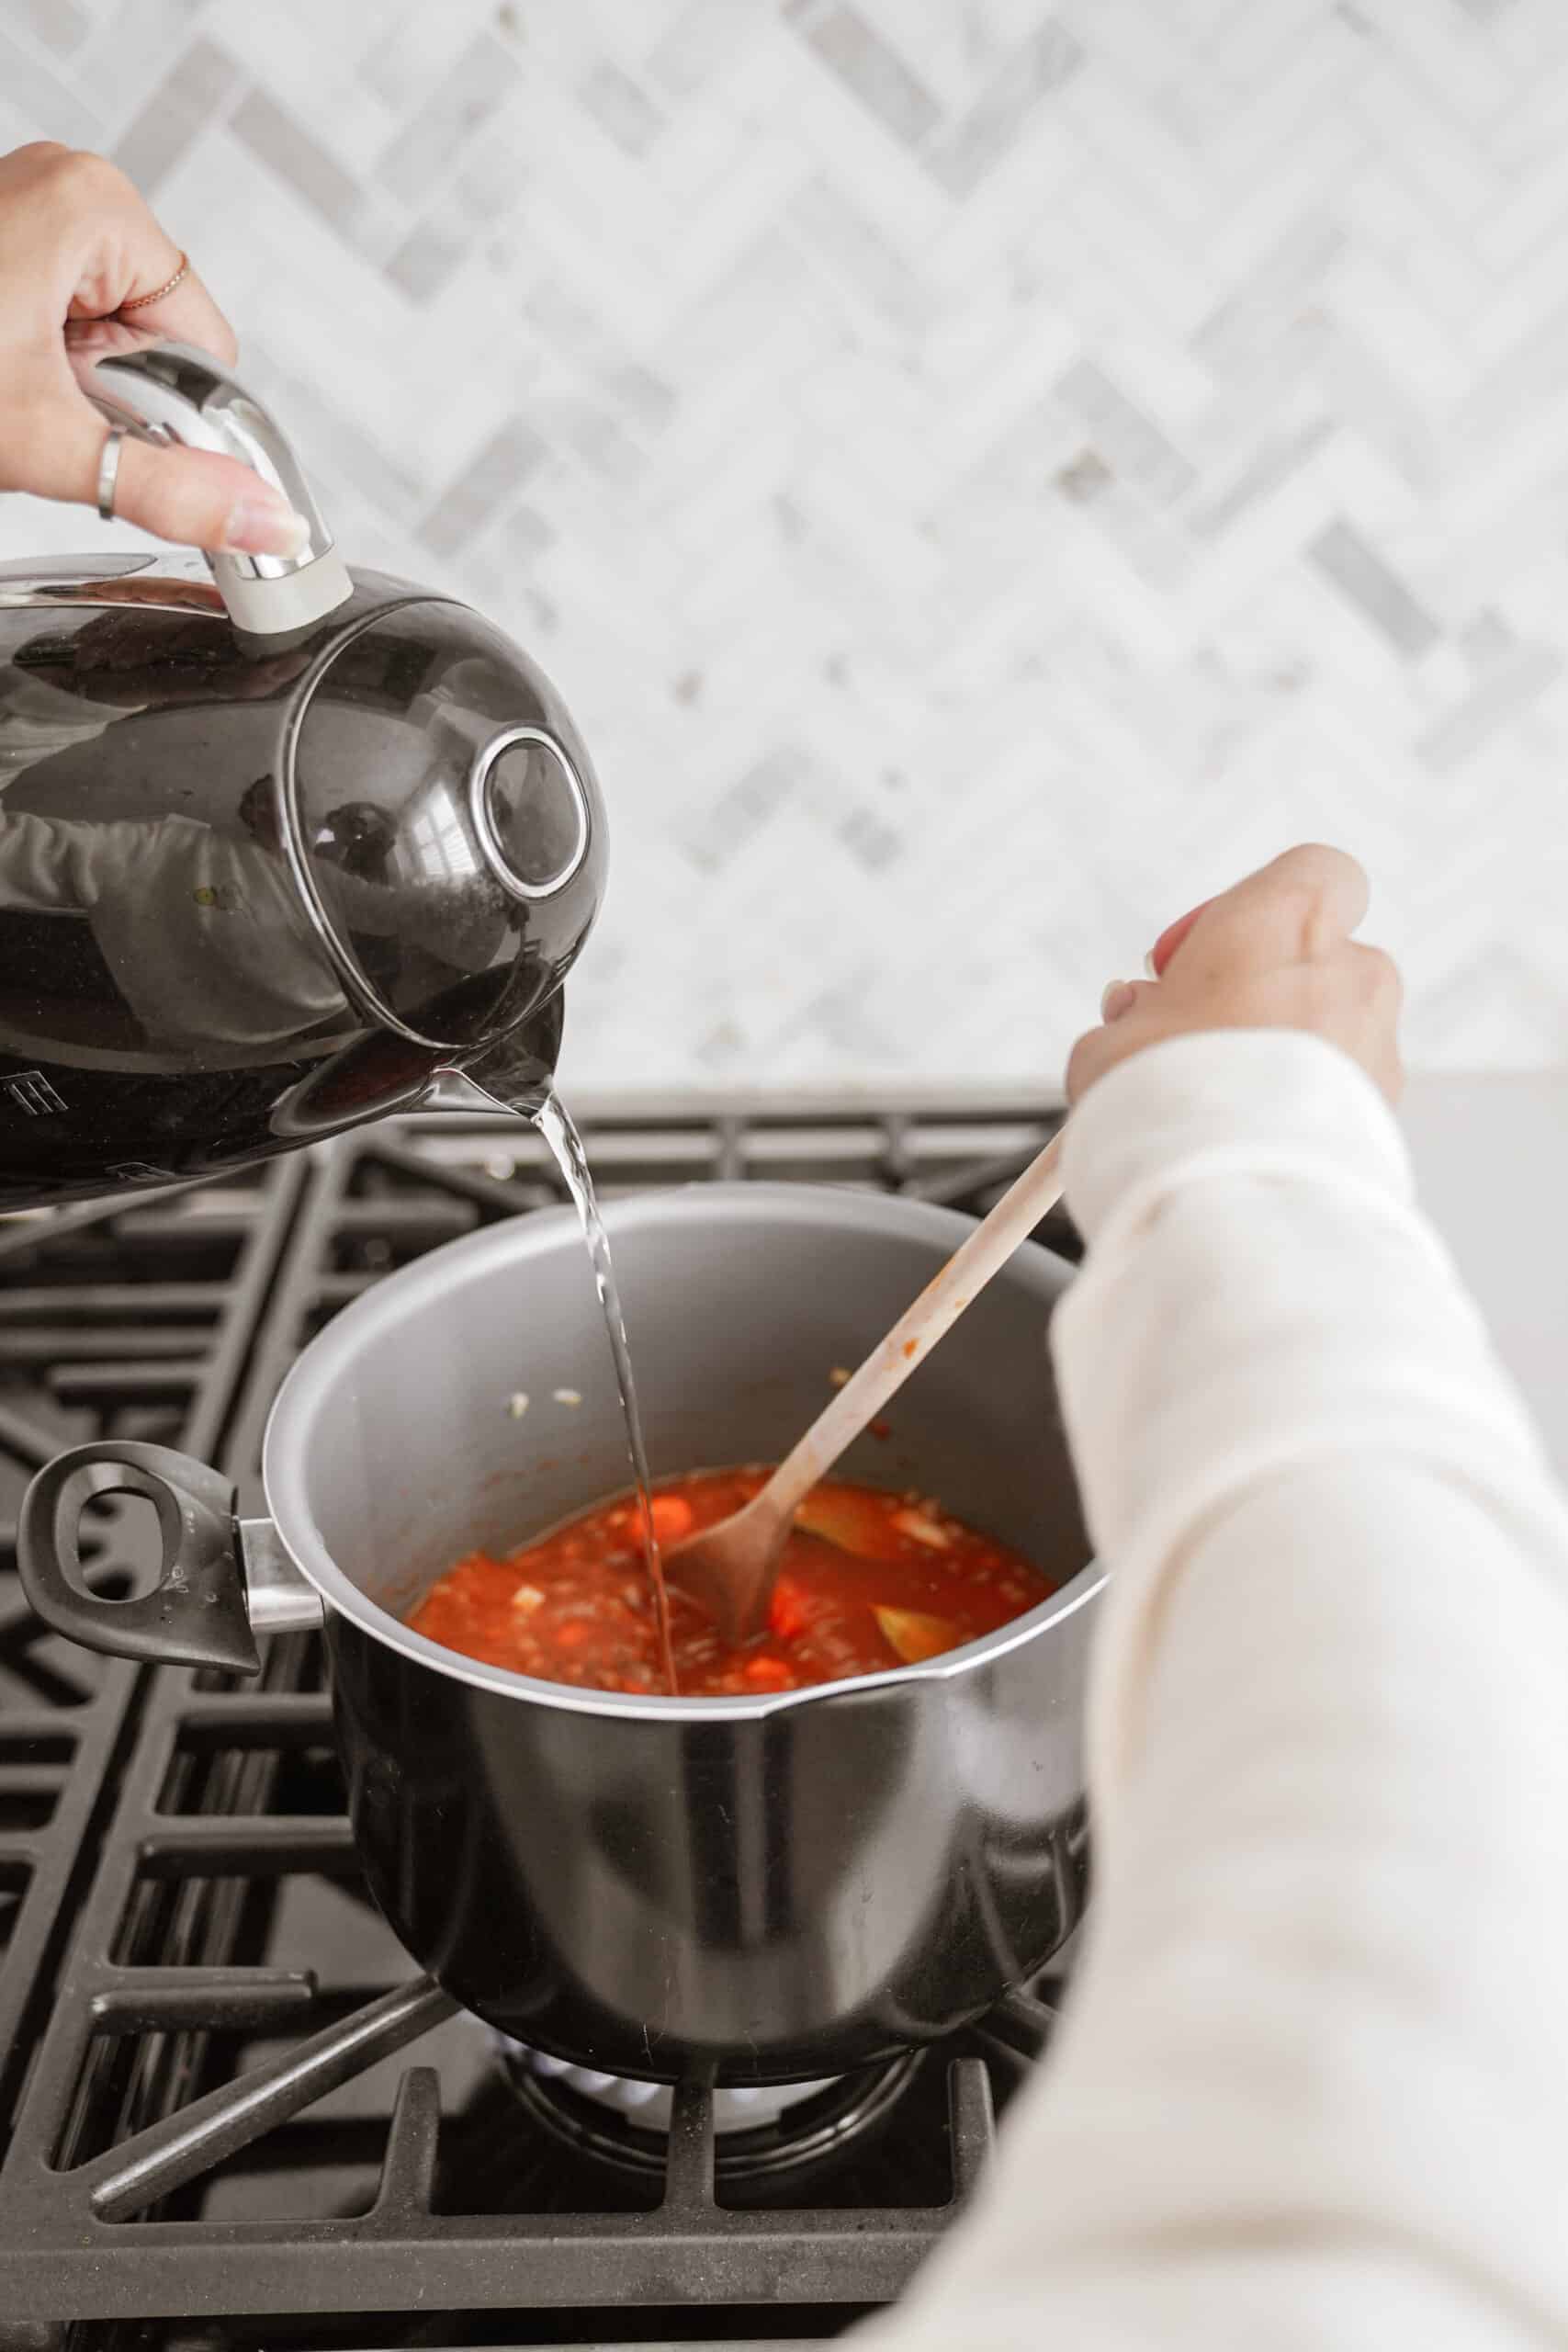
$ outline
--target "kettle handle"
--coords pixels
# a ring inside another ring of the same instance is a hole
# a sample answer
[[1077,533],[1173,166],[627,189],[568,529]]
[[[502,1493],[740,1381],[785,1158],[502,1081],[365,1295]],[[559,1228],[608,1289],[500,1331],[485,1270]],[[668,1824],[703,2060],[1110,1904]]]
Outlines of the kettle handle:
[[310,626],[342,605],[354,587],[290,446],[265,408],[230,377],[211,355],[120,322],[92,322],[67,332],[68,355],[81,390],[110,423],[162,446],[173,443],[237,458],[283,495],[310,526],[306,547],[295,557],[209,551],[208,560],[233,625],[249,635],[273,637]]
[[[17,1565],[28,1602],[51,1629],[90,1648],[128,1658],[256,1673],[261,1666],[254,1633],[321,1624],[323,1611],[315,1590],[282,1561],[269,1522],[236,1522],[232,1483],[209,1466],[160,1445],[126,1441],[86,1443],[62,1454],[36,1475],[24,1498],[17,1531]],[[112,1600],[89,1589],[81,1566],[79,1527],[83,1509],[94,1498],[122,1492],[139,1494],[154,1504],[162,1535],[163,1561],[156,1589],[131,1600]]]

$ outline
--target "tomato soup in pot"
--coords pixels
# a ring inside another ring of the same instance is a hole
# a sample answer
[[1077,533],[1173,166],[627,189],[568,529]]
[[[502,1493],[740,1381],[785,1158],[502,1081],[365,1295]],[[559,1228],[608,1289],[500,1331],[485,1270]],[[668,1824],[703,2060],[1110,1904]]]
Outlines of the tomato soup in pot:
[[[1053,1585],[1021,1555],[962,1522],[914,1490],[899,1495],[844,1481],[823,1480],[807,1499],[788,1534],[761,1628],[740,1642],[727,1638],[709,1614],[680,1590],[678,1561],[670,1572],[671,1647],[680,1695],[714,1697],[795,1690],[881,1671],[940,1655],[995,1630],[1049,1597]],[[502,1558],[477,1551],[455,1563],[408,1619],[413,1630],[459,1653],[544,1680],[626,1692],[663,1689],[656,1615],[634,1497],[602,1504]],[[651,1499],[659,1542],[672,1546],[742,1508],[767,1480],[764,1467],[697,1475],[664,1484]]]

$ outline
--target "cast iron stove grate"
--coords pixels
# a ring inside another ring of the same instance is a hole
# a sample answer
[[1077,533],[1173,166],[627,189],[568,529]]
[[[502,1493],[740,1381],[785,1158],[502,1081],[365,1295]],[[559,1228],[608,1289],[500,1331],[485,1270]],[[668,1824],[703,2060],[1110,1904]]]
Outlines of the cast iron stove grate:
[[[336,1309],[389,1270],[481,1222],[558,1202],[555,1174],[528,1130],[461,1109],[363,1132],[226,1187],[0,1225],[0,2346],[237,2346],[789,2341],[829,2335],[897,2293],[972,2184],[991,2143],[995,2115],[1041,2047],[1052,2012],[1039,1987],[919,2062],[897,2099],[865,2102],[880,2122],[813,2164],[749,2183],[716,2166],[712,2103],[700,2088],[678,2093],[661,2178],[571,2149],[508,2091],[483,2030],[417,1976],[363,1895],[347,1832],[315,1636],[275,1638],[260,1682],[94,1658],[32,1622],[15,1581],[15,1509],[29,1473],[65,1443],[111,1434],[181,1445],[227,1467],[254,1510],[261,1428],[293,1354]],[[693,1112],[677,1104],[592,1109],[583,1120],[602,1192],[718,1178],[789,1178],[875,1186],[984,1211],[1056,1124],[1035,1104],[865,1111],[805,1104]],[[130,1591],[152,1566],[139,1501],[108,1498],[84,1536],[88,1573],[108,1591]],[[1070,1226],[1055,1218],[1042,1236],[1076,1255]]]

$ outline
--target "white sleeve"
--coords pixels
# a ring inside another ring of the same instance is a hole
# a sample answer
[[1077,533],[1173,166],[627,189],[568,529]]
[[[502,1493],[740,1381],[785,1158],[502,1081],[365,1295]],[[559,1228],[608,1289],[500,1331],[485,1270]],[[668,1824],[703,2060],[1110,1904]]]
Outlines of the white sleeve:
[[62,825],[34,815],[8,813],[0,800],[0,907],[29,912],[76,911],[83,904],[80,841],[91,829]]
[[1008,2119],[992,2177],[901,2307],[868,2331],[889,2352],[1270,2347],[1486,2352],[1568,2343],[1568,1518],[1535,1434],[1441,1246],[1416,1212],[1399,1130],[1369,1080],[1337,1051],[1306,1036],[1247,1032],[1172,1041],[1122,1064],[1085,1098],[1066,1148],[1067,1196],[1090,1247],[1053,1331],[1061,1394],[1097,1549],[1114,1573],[1091,1679],[1089,1769],[1097,1877],[1084,1952],[1056,2046]]

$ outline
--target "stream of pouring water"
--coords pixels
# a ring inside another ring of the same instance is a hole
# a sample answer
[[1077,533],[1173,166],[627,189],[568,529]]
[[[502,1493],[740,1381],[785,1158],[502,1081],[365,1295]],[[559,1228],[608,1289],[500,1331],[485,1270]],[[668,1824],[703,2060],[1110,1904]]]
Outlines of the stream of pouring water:
[[678,1688],[671,1645],[669,1597],[651,1507],[651,1483],[624,1317],[608,1240],[600,1214],[581,1135],[560,1099],[552,1091],[536,1108],[536,1094],[523,1114],[530,1117],[553,1155],[579,1217],[589,1255],[615,1372],[642,1527],[644,1547],[653,1597],[662,1672],[668,1691],[676,1696]]

